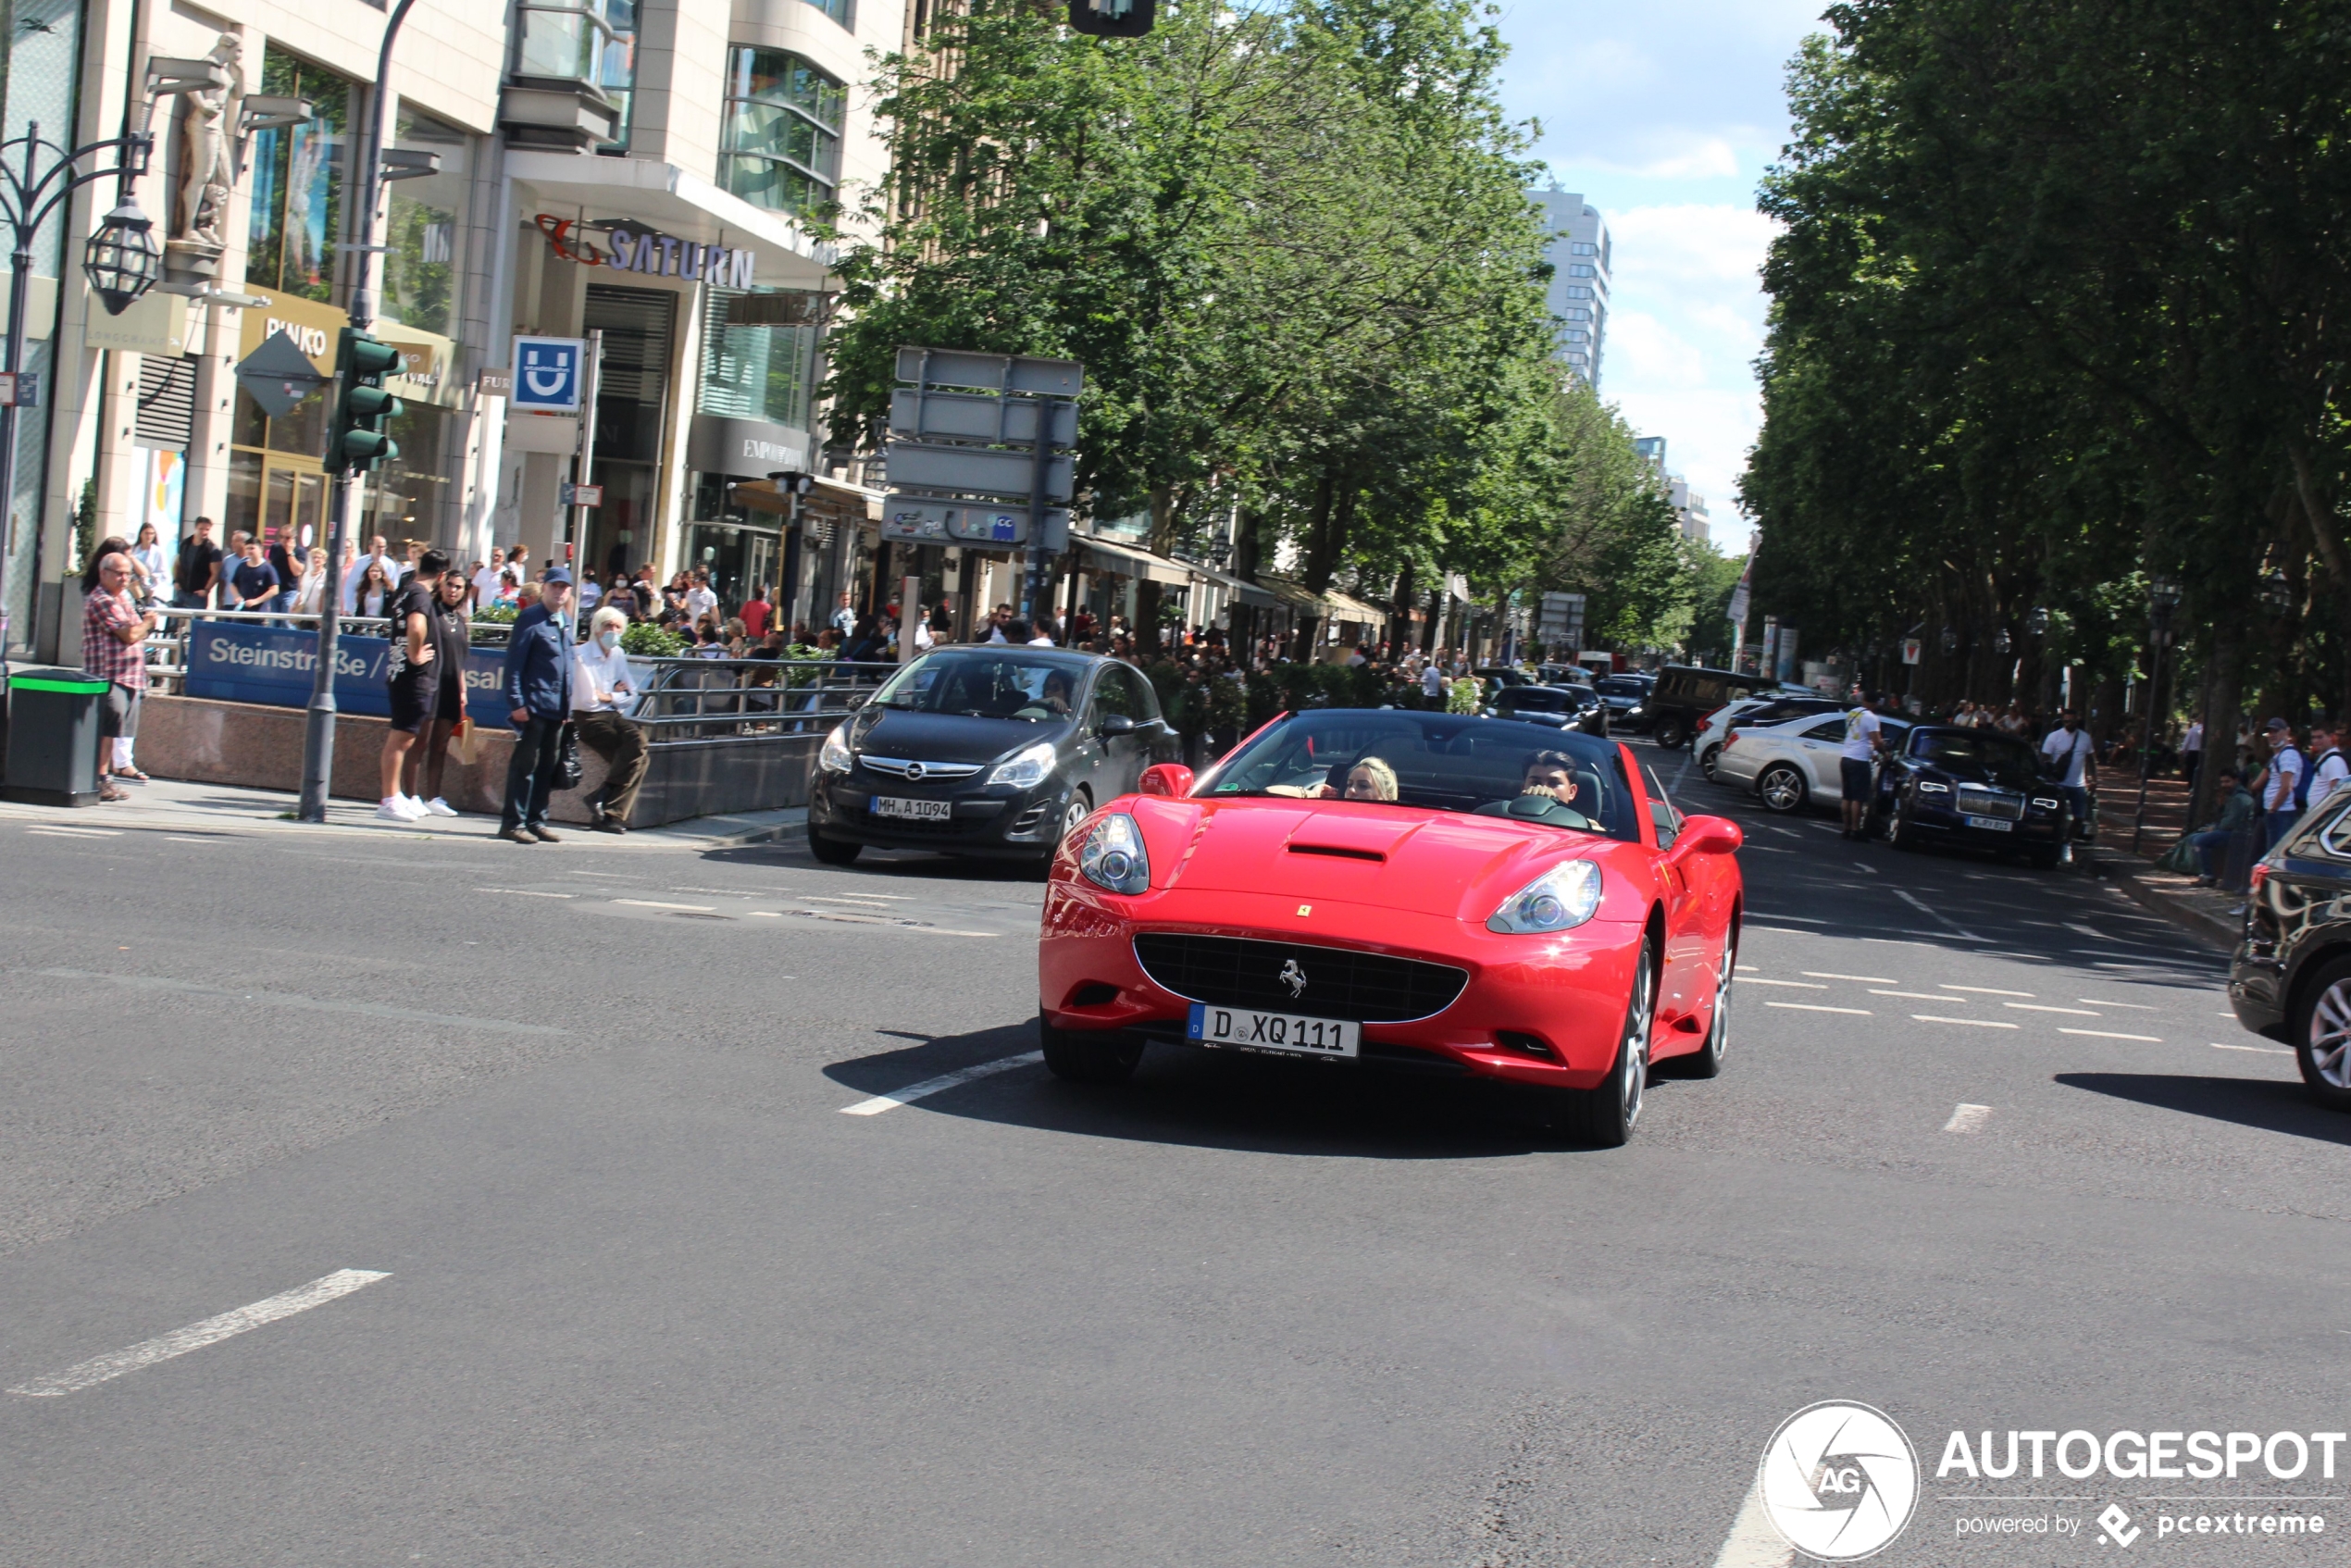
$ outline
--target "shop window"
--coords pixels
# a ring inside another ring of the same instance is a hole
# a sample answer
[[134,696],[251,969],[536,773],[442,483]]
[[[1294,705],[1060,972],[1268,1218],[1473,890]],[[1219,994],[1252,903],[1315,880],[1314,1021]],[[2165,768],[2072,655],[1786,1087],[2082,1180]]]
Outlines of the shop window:
[[399,451],[398,456],[382,464],[368,475],[362,499],[363,521],[353,532],[361,539],[379,533],[393,541],[414,539],[430,541],[440,537],[449,480],[442,445],[450,416],[439,408],[404,404],[404,411],[392,421],[388,430]]
[[639,28],[636,0],[527,0],[517,10],[514,75],[519,78],[592,85],[619,106],[616,138],[605,149],[616,153],[628,147],[633,103],[634,51]]
[[380,313],[385,319],[444,336],[454,336],[459,238],[470,175],[471,139],[457,128],[402,106],[393,146],[439,154],[441,168],[435,176],[389,182],[389,215]]
[[754,205],[796,215],[816,214],[834,205],[840,174],[840,138],[845,114],[846,91],[842,84],[798,56],[783,51],[739,46],[730,50],[719,183]]
[[246,281],[301,297],[332,304],[337,291],[337,242],[342,237],[345,180],[354,86],[345,80],[272,47],[264,53],[261,93],[307,97],[316,105],[317,118],[305,124],[257,132],[253,144]]
[[744,324],[740,318],[760,314],[755,304],[763,294],[712,289],[705,292],[702,366],[696,407],[701,414],[761,421],[806,429],[817,331],[814,326]]

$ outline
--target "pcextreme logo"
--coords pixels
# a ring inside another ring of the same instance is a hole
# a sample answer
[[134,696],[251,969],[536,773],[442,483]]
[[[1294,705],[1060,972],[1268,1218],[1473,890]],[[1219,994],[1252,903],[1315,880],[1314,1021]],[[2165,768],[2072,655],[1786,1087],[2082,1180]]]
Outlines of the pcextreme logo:
[[1832,1400],[1805,1407],[1784,1422],[1767,1444],[1757,1484],[1770,1523],[1789,1544],[1807,1556],[1828,1562],[1849,1562],[1870,1557],[1892,1542],[1909,1524],[1919,1498],[1920,1464],[1914,1449],[1899,1426],[1876,1408]]

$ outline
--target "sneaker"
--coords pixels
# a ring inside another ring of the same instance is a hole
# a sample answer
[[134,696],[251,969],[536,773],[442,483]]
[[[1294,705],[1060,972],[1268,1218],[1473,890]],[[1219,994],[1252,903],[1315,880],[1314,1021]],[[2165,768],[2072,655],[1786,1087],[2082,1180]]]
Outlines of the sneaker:
[[417,796],[404,794],[401,798],[402,804],[413,818],[420,819],[431,814],[426,803]]
[[560,837],[543,825],[532,825],[525,830],[533,835],[539,843],[557,843],[561,841]]
[[438,796],[423,803],[425,811],[434,815],[447,817],[458,816],[459,813],[446,803],[445,799]]
[[404,796],[385,797],[380,803],[375,815],[379,819],[406,823],[417,820],[416,816],[408,811]]

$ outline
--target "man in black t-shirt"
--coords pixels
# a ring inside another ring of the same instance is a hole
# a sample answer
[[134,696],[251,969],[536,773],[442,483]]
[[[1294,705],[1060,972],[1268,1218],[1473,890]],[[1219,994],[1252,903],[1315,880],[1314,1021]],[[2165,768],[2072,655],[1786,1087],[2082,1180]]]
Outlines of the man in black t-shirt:
[[235,566],[229,576],[233,608],[252,612],[272,610],[280,589],[280,580],[277,572],[267,561],[257,541],[248,540],[245,544],[243,562]]
[[171,603],[174,608],[199,609],[206,607],[210,592],[217,584],[223,557],[221,549],[212,541],[213,519],[201,516],[194,521],[193,533],[181,542],[174,572],[174,593]]

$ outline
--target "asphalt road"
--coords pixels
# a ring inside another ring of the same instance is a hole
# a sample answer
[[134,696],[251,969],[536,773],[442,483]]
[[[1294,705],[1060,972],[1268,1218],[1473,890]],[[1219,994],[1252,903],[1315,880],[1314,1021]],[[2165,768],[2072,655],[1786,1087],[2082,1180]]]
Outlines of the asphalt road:
[[[295,1564],[1463,1565],[1785,1562],[1786,1548],[1735,1524],[1773,1429],[1812,1400],[1862,1400],[1902,1425],[1924,1466],[1919,1505],[1881,1563],[2340,1562],[2351,1478],[2241,1472],[2233,1483],[1937,1477],[1950,1432],[2343,1429],[2351,1124],[2302,1100],[2290,1060],[2227,1018],[2220,960],[2085,877],[1843,843],[1824,817],[1780,820],[1689,777],[1684,803],[1745,820],[1750,906],[1729,1070],[1716,1081],[1661,1081],[1632,1148],[1601,1153],[1547,1143],[1505,1097],[1262,1062],[1153,1053],[1131,1086],[1087,1091],[1019,1060],[903,1103],[874,1099],[1033,1051],[1035,881],[911,854],[825,869],[793,846],[694,852],[599,840],[540,848],[285,830],[70,832],[20,817],[0,822],[0,1565]],[[2321,1514],[2320,1537],[2158,1536],[2167,1495],[2204,1511]],[[1961,1519],[2038,1518],[2079,1534],[1959,1536]],[[2133,1548],[2106,1546],[2094,1519],[2109,1501],[2132,1513]],[[325,1279],[310,1296],[214,1321]]]

